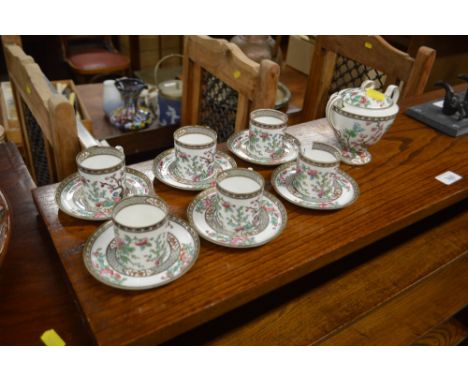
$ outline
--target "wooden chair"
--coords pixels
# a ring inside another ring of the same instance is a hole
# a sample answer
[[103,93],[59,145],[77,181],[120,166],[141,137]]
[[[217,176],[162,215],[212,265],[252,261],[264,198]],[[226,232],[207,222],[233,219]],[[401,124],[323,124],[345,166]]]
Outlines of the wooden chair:
[[[14,96],[17,112],[25,146],[26,161],[36,184],[42,185],[61,180],[76,171],[75,156],[81,149],[78,131],[87,130],[82,126],[78,126],[74,108],[64,96],[58,93],[44,75],[31,56],[26,55],[20,46],[11,41],[2,38],[6,62]],[[92,145],[100,142],[94,140],[84,145]]]
[[317,36],[306,89],[303,107],[300,118],[301,121],[313,120],[324,116],[326,103],[331,94],[341,89],[360,86],[364,80],[371,79],[377,82],[382,89],[384,85],[395,84],[399,85],[401,94],[400,101],[406,97],[418,95],[423,93],[435,59],[436,53],[433,49],[426,47],[420,47],[415,58],[410,57],[407,53],[400,51],[392,46],[379,36]]
[[182,104],[182,125],[200,124],[209,126],[217,131],[219,141],[223,142],[235,131],[239,131],[248,127],[249,111],[260,108],[274,108],[280,68],[277,64],[269,60],[264,60],[259,64],[250,59],[234,44],[222,39],[216,39],[205,36],[186,36],[184,48],[183,77],[184,82]]
[[76,75],[82,78],[87,82],[92,82],[101,77],[113,74],[130,74],[130,62],[129,58],[122,54],[114,47],[111,36],[60,36],[60,41],[63,58]]

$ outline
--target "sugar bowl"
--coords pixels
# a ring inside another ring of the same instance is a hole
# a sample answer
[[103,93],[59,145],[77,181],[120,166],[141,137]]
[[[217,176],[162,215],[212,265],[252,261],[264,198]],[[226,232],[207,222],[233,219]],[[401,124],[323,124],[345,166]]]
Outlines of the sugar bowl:
[[367,151],[367,147],[378,142],[393,123],[399,110],[397,103],[399,96],[399,88],[395,85],[389,85],[384,93],[375,90],[376,85],[374,81],[369,80],[363,82],[360,88],[348,88],[333,94],[328,101],[326,109],[326,116],[342,148],[341,158],[343,162],[353,165],[363,165],[369,163],[372,155]]

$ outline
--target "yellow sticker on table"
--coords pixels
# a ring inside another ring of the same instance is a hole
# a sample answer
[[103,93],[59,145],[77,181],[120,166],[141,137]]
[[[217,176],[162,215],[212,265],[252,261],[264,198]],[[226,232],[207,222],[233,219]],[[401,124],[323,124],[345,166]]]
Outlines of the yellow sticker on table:
[[66,345],[62,338],[58,335],[54,329],[51,329],[44,332],[41,337],[42,342],[47,346],[64,346]]
[[364,44],[365,48],[370,49],[374,48],[373,47],[372,43],[368,42],[365,42]]
[[240,79],[241,74],[242,73],[238,70],[235,70],[233,73],[234,78],[238,79],[239,77]]
[[368,97],[378,101],[384,101],[385,99],[385,95],[381,92],[374,89],[367,89],[366,92],[366,94]]

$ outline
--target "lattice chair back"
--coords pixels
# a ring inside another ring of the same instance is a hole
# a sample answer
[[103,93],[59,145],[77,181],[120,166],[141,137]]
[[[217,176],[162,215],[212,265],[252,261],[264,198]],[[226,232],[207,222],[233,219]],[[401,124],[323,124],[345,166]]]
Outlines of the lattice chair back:
[[219,142],[225,142],[228,138],[235,130],[237,103],[238,105],[238,93],[223,82],[205,70],[202,70],[202,92],[203,96],[201,100],[200,109],[200,124],[208,126],[216,130]]
[[264,60],[259,64],[250,59],[242,52],[238,46],[223,39],[216,39],[205,36],[189,36],[185,37],[183,75],[184,83],[182,105],[182,125],[206,125],[216,130],[219,142],[224,142],[234,132],[247,128],[250,111],[259,108],[274,108],[279,74],[279,65],[269,60]]
[[386,82],[386,74],[380,71],[374,69],[369,66],[363,64],[340,55],[337,55],[336,62],[330,87],[328,93],[330,95],[340,90],[348,88],[359,87],[366,80],[373,80],[376,84],[376,90],[383,90]]
[[31,157],[31,161],[32,171],[36,185],[40,186],[52,183],[52,182],[55,177],[53,164],[51,163],[50,152],[50,148],[45,141],[40,127],[26,103],[21,100],[21,105],[22,109],[21,114],[23,114],[25,131],[27,135],[26,140],[30,148],[29,153]]
[[300,118],[296,119],[296,123],[311,120],[324,116],[326,103],[330,95],[337,91],[347,88],[360,86],[364,80],[375,80],[378,89],[382,90],[391,83],[399,86],[402,95],[400,101],[406,97],[418,95],[423,93],[435,59],[435,50],[425,47],[420,47],[415,58],[393,47],[380,36],[318,36],[311,64],[309,77],[307,82],[303,108]]

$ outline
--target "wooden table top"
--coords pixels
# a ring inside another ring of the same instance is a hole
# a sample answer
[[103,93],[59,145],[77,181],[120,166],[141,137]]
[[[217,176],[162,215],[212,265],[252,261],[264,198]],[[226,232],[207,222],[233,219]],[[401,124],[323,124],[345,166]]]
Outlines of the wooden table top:
[[35,185],[15,145],[8,142],[0,145],[0,188],[7,198],[12,214],[12,237],[5,260],[0,269],[0,345],[41,345],[40,337],[44,331],[54,328],[67,343],[80,344],[90,344],[93,340],[82,321],[74,300],[71,296],[63,270],[47,230],[34,205],[31,192]]
[[[361,194],[357,201],[345,209],[333,212],[312,211],[300,208],[284,201],[288,214],[288,225],[281,235],[273,241],[259,248],[246,250],[231,250],[203,241],[198,261],[184,277],[164,287],[144,292],[132,292],[113,289],[101,284],[88,274],[84,266],[81,253],[84,242],[99,225],[77,220],[59,212],[54,200],[55,184],[33,190],[33,197],[50,233],[60,258],[92,332],[99,344],[160,343],[293,281],[346,255],[466,198],[468,194],[468,139],[464,137],[453,138],[443,135],[400,113],[390,130],[379,143],[370,149],[374,161],[362,167],[341,166],[359,183]],[[155,181],[155,190],[171,206],[171,213],[185,218],[186,208],[196,194],[173,189]],[[300,137],[322,136],[326,141],[334,138],[323,119],[313,122],[291,127],[289,132]],[[464,178],[448,187],[433,178],[448,170],[461,174]],[[253,165],[267,179],[267,189],[271,191],[270,179],[271,169]],[[413,105],[440,96],[440,91],[411,100]],[[151,162],[145,162],[134,166],[153,178],[151,171]],[[251,166],[235,158],[240,167]]]

